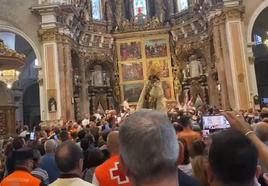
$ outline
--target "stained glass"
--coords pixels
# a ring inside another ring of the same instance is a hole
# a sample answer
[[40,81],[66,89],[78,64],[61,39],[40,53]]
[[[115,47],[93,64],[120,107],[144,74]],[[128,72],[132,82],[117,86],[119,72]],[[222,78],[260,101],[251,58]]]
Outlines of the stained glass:
[[92,15],[93,19],[98,20],[102,19],[101,18],[101,0],[92,0]]
[[141,15],[147,15],[147,13],[146,0],[133,0],[134,16]]
[[178,5],[178,11],[180,12],[184,10],[188,9],[188,0],[179,0],[177,1]]

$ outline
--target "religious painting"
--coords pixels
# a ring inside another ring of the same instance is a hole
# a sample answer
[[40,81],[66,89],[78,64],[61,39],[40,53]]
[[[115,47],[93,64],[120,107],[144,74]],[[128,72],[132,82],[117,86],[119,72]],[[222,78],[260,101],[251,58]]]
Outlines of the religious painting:
[[152,60],[148,61],[147,66],[148,75],[151,75],[156,74],[160,76],[161,77],[165,78],[169,77],[169,72],[168,61],[164,59],[165,60]]
[[120,46],[120,55],[121,61],[132,60],[140,59],[142,58],[141,49],[141,42],[140,42],[132,41],[134,42],[126,43],[121,43]]
[[55,89],[52,89],[48,90],[48,112],[52,113],[53,112],[57,112],[57,106],[56,95],[56,91]]
[[172,97],[172,92],[171,94],[172,89],[170,83],[166,81],[163,81],[162,84],[162,86],[164,93],[166,99],[171,99]]
[[147,11],[146,0],[133,0],[134,16],[143,15],[147,15]]
[[129,102],[138,102],[140,95],[143,89],[144,85],[143,83],[139,83],[135,84],[131,84],[123,85],[123,87],[124,99],[128,101]]
[[130,64],[123,64],[121,65],[122,73],[122,80],[125,81],[144,80],[142,79],[144,79],[143,72],[143,68],[142,63],[134,63]]
[[167,41],[164,39],[156,39],[154,40],[150,40],[146,41],[145,45],[145,49],[146,57],[148,58],[165,57],[167,56]]

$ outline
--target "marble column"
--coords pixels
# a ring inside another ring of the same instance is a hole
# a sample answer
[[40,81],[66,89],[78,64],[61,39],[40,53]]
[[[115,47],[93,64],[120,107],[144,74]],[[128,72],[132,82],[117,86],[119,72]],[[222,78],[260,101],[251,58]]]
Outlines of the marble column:
[[68,42],[64,44],[64,48],[65,56],[64,54],[65,60],[65,88],[66,94],[65,92],[66,97],[65,101],[66,107],[66,119],[69,120],[73,120],[74,118],[74,105],[72,101],[74,96],[73,93],[74,93],[73,82],[73,71],[72,64],[71,49],[70,42]]
[[80,100],[80,110],[82,118],[83,118],[85,114],[89,114],[89,106],[88,89],[88,83],[86,77],[86,73],[88,73],[86,69],[85,60],[85,58],[81,56],[80,57],[80,67],[81,79],[81,83]]
[[224,19],[223,21],[222,17],[215,17],[213,21],[213,41],[215,53],[215,64],[218,75],[218,81],[221,87],[221,92],[220,97],[221,95],[221,100],[222,108],[225,109],[230,109],[230,105],[229,100],[227,85],[225,70],[222,47],[222,40],[220,36],[221,33],[220,30],[222,28],[220,25],[224,24]]
[[244,34],[241,17],[241,11],[237,9],[233,9],[226,12],[226,27],[228,52],[229,56],[228,61],[229,61],[228,70],[231,74],[234,93],[234,105],[233,105],[236,110],[247,110],[251,106],[250,101],[251,101],[249,92],[250,92],[248,76],[246,65],[248,62],[246,58],[246,50],[244,40],[245,37]]

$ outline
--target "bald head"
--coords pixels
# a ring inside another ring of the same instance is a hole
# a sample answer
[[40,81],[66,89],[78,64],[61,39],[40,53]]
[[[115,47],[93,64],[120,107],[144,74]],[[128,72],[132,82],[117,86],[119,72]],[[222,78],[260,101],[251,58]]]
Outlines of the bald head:
[[112,156],[113,155],[119,154],[119,132],[117,131],[113,131],[111,132],[110,132],[107,138],[107,145],[108,149]]
[[51,139],[47,141],[46,141],[44,145],[45,152],[48,153],[54,153],[57,145],[55,141],[56,140]]
[[68,173],[80,168],[80,161],[83,157],[83,154],[81,150],[77,145],[70,141],[67,141],[58,146],[56,150],[55,157],[56,163],[59,169],[62,173]]
[[268,123],[264,122],[261,122],[256,125],[256,129],[254,130],[256,130],[256,134],[259,138],[260,140],[264,142],[268,141]]

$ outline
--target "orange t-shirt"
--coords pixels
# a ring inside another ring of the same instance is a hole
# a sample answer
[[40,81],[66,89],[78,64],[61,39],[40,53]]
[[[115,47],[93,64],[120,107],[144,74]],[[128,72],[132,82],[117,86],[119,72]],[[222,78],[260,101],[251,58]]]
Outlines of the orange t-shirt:
[[5,178],[4,179],[1,183],[0,185],[3,186],[36,186],[40,186],[41,182],[39,179],[31,175],[29,172],[25,171],[17,170]]
[[[119,155],[115,155],[106,161],[95,169],[95,176],[97,180],[99,186],[131,186],[131,184],[129,178],[128,178],[123,170],[122,166],[120,162],[120,158]],[[94,185],[94,180],[93,183]]]

